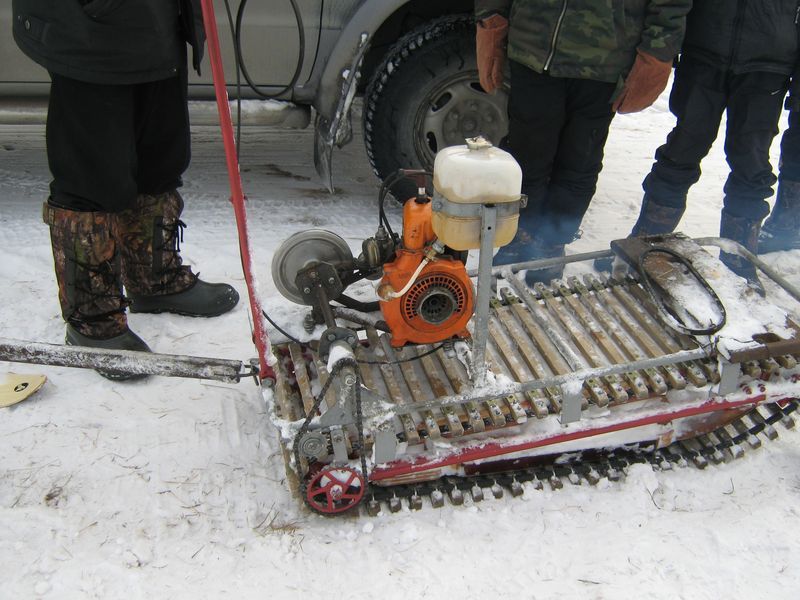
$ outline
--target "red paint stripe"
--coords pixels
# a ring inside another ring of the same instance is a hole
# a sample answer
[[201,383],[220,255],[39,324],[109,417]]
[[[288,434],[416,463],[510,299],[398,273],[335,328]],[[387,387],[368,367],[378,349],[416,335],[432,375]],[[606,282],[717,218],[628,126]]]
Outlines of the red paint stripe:
[[275,378],[275,373],[267,363],[267,356],[270,351],[270,344],[264,323],[261,304],[255,292],[252,275],[252,256],[250,251],[245,202],[235,144],[234,133],[230,111],[219,42],[217,25],[212,0],[201,0],[204,25],[213,80],[227,165],[231,198],[234,209],[238,233],[240,254],[246,283],[254,327],[254,342],[258,352],[261,378]]
[[659,414],[592,429],[559,434],[551,437],[508,445],[495,442],[489,442],[479,447],[461,450],[440,459],[419,458],[411,462],[405,461],[394,461],[387,466],[376,468],[368,479],[372,481],[379,481],[423,471],[500,456],[517,452],[634,428],[654,424],[664,424],[676,419],[743,407],[757,404],[767,399],[764,394],[738,401],[709,401],[697,406],[673,412]]

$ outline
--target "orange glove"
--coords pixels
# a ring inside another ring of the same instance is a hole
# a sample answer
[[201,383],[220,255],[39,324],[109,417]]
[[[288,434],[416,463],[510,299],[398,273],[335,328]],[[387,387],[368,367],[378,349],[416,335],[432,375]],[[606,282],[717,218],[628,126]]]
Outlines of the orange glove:
[[641,111],[653,104],[666,87],[672,68],[672,61],[662,61],[642,51],[637,49],[637,56],[620,94],[611,107],[616,112],[623,113],[633,113]]
[[480,83],[485,92],[490,93],[501,86],[503,81],[503,72],[506,55],[506,43],[508,32],[508,20],[499,14],[495,14],[478,22],[476,32],[476,49],[478,70]]

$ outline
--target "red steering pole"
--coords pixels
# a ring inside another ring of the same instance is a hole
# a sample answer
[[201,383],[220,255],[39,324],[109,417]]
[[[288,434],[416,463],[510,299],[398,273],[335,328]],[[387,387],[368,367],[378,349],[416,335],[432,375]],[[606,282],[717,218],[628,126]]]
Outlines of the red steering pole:
[[259,356],[259,375],[261,379],[275,379],[275,373],[266,360],[270,350],[270,343],[267,335],[260,301],[256,294],[252,272],[252,256],[250,251],[245,202],[236,150],[233,128],[220,49],[217,25],[212,0],[201,0],[203,19],[212,74],[226,159],[231,197],[236,220],[243,271],[247,287],[254,327],[254,340]]

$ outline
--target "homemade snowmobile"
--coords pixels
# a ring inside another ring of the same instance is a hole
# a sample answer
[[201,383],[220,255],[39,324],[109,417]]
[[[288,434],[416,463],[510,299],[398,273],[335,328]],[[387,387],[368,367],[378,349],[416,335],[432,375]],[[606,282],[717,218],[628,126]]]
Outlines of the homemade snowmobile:
[[[323,333],[311,344],[294,340],[271,347],[253,280],[246,214],[212,1],[202,3],[243,265],[259,358],[245,366],[241,361],[73,347],[0,339],[0,360],[231,381],[251,376],[275,387],[271,399],[289,470],[309,508],[325,515],[345,513],[365,504],[374,515],[384,502],[397,511],[404,497],[412,508],[420,508],[426,495],[435,507],[448,496],[453,503],[482,500],[484,492],[521,494],[525,483],[537,486],[618,478],[630,462],[648,462],[661,469],[690,462],[700,467],[741,455],[745,446],[759,446],[759,436],[776,437],[774,423],[791,427],[800,392],[800,326],[796,317],[754,293],[705,248],[712,245],[747,258],[775,283],[783,304],[800,302],[800,292],[740,245],[718,238],[691,240],[680,234],[612,242],[612,250],[628,268],[609,279],[590,274],[527,287],[518,272],[608,257],[610,250],[493,268],[492,251],[514,238],[521,203],[519,167],[506,155],[479,139],[438,153],[433,176],[434,197],[428,198],[421,178],[419,194],[404,203],[402,233],[394,234],[382,207],[391,180],[381,189],[378,230],[355,258],[346,242],[335,233],[313,229],[290,237],[275,254],[272,269],[276,286],[289,300],[312,307],[305,321],[308,332],[324,324]],[[467,251],[480,250],[477,273],[465,269]]]
[[[478,502],[487,488],[497,495],[522,493],[524,482],[561,486],[563,478],[596,482],[602,477],[618,478],[627,463],[647,461],[662,469],[689,461],[698,466],[742,454],[744,445],[758,446],[758,433],[774,436],[773,422],[789,425],[800,393],[800,327],[790,315],[760,297],[702,246],[717,245],[731,252],[746,252],[737,243],[713,238],[694,241],[680,234],[614,241],[612,247],[628,271],[611,279],[591,274],[528,287],[515,273],[609,254],[600,252],[492,268],[492,249],[514,238],[521,199],[519,168],[510,156],[478,139],[440,152],[434,165],[434,197],[427,197],[421,181],[419,195],[404,203],[402,235],[393,233],[383,210],[384,185],[379,203],[380,226],[355,258],[343,238],[324,230],[308,230],[288,238],[274,255],[272,270],[276,286],[287,299],[312,307],[305,321],[308,330],[324,324],[322,335],[314,343],[288,342],[277,346],[275,409],[290,472],[295,474],[300,495],[311,509],[328,516],[346,512],[365,502],[371,514],[380,510],[382,501],[399,511],[402,497],[415,509],[426,495],[437,506],[448,496],[455,503],[463,502],[466,491]],[[467,250],[480,249],[478,274],[468,272],[463,261]],[[365,280],[377,280],[374,302],[365,301]],[[795,290],[759,261],[759,266],[800,300]]]

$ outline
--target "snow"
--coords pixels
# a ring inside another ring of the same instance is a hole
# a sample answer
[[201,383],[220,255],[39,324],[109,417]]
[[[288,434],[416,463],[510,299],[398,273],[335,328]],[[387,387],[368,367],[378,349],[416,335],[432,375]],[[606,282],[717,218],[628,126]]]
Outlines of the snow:
[[[526,487],[525,495],[443,508],[368,517],[327,519],[307,512],[289,490],[276,428],[270,420],[271,390],[262,392],[249,381],[233,384],[162,378],[139,383],[112,383],[86,370],[2,363],[2,370],[46,373],[50,381],[31,398],[0,413],[0,598],[229,598],[366,597],[493,598],[795,598],[800,583],[800,435],[791,432],[734,462],[700,471],[688,468],[659,473],[641,464],[630,469],[624,482],[539,491]],[[268,273],[272,254],[283,239],[304,228],[321,227],[342,234],[357,253],[362,239],[374,233],[376,185],[359,140],[334,154],[334,183],[339,187],[331,197],[315,178],[311,162],[312,132],[245,128],[242,164],[255,269],[265,310],[292,335],[303,337],[303,309],[280,298]],[[193,159],[182,194],[187,198],[185,256],[210,281],[230,281],[244,297],[233,313],[206,321],[166,315],[131,315],[130,325],[158,352],[248,360],[255,353],[218,129],[195,129]],[[0,147],[0,278],[0,337],[58,343],[63,339],[47,231],[40,218],[40,203],[47,194],[48,177],[41,126],[5,126]],[[583,224],[584,236],[569,247],[570,252],[594,251],[627,234],[639,211],[642,179],[671,126],[665,95],[649,111],[615,119],[596,198]],[[716,235],[726,167],[720,141],[703,164],[703,178],[692,190],[681,230],[692,236]],[[800,281],[800,253],[770,255],[767,261],[797,285]],[[587,265],[569,265],[568,275],[586,271]],[[787,308],[798,309],[786,295],[777,294]],[[282,337],[269,328],[273,341]]]

